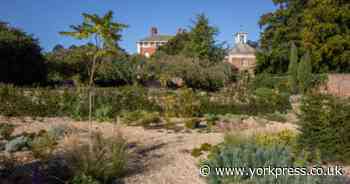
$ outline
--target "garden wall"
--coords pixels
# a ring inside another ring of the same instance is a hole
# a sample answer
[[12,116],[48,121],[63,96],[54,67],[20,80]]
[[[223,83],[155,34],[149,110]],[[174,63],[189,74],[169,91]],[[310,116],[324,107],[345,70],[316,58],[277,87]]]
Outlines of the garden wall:
[[350,74],[329,74],[328,77],[328,81],[326,85],[322,87],[322,91],[324,91],[324,92],[338,96],[345,96],[350,97]]

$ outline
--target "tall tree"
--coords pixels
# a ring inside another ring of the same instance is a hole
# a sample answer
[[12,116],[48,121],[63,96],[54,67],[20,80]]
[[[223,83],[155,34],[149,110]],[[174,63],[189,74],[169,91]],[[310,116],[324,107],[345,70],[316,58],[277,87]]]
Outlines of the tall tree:
[[164,52],[169,55],[177,55],[181,53],[190,39],[190,36],[188,32],[184,31],[185,32],[179,32],[171,39],[164,45],[162,46],[158,49],[160,52]]
[[294,42],[298,48],[299,53],[304,54],[309,50],[312,61],[312,65],[315,72],[325,72],[329,71],[346,72],[350,72],[350,38],[349,34],[350,30],[349,22],[350,18],[350,2],[343,0],[272,0],[278,8],[273,12],[268,13],[262,16],[259,23],[263,30],[261,37],[261,49],[257,56],[257,72],[283,73],[287,71],[289,61],[288,56],[290,51],[289,46],[290,42]]
[[201,59],[205,59],[216,62],[221,61],[225,58],[224,57],[225,53],[224,52],[219,45],[216,44],[216,42],[215,38],[219,32],[217,28],[210,25],[208,17],[204,14],[198,14],[195,21],[193,21],[193,27],[192,25],[191,30],[189,33],[189,42],[185,45],[184,52],[186,55],[200,58]]
[[323,72],[327,71],[344,72],[350,72],[350,1],[342,0],[310,0],[307,4],[307,8],[305,9],[303,15],[304,25],[301,36],[302,46],[310,52],[313,63],[314,70]]
[[297,48],[294,43],[292,43],[290,57],[289,61],[288,74],[288,79],[289,85],[291,89],[292,93],[296,93],[297,92],[298,84],[298,53]]
[[73,26],[75,25],[70,26],[73,30],[69,32],[60,32],[60,34],[73,37],[77,39],[94,39],[95,50],[89,54],[92,56],[92,63],[90,71],[89,90],[89,133],[91,139],[92,133],[92,101],[94,78],[94,74],[96,70],[96,64],[100,61],[102,57],[118,52],[117,45],[119,40],[120,42],[122,35],[119,33],[128,26],[117,22],[113,22],[113,12],[109,10],[104,16],[100,16],[96,14],[91,14],[83,13],[84,21],[81,25]]
[[180,32],[165,45],[159,49],[160,52],[164,52],[169,55],[184,55],[188,57],[192,57],[197,58],[204,60],[208,60],[215,63],[218,62],[223,61],[227,51],[224,47],[225,43],[217,43],[215,39],[218,33],[218,28],[210,25],[208,17],[204,14],[199,14],[193,22],[193,24],[190,28],[189,32]]
[[26,85],[37,84],[46,82],[47,72],[47,66],[41,51],[38,40],[27,34],[21,30],[10,26],[6,23],[0,21],[0,83],[9,83],[17,85]]
[[312,70],[310,54],[308,53],[306,53],[302,58],[299,64],[298,69],[298,75],[299,89],[301,93],[304,93],[308,91],[312,81]]

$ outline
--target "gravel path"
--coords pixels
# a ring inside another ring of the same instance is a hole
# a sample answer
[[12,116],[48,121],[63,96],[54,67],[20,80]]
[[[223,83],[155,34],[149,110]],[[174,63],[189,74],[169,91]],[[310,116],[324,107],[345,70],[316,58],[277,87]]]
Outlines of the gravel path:
[[[145,129],[141,127],[120,126],[116,127],[110,123],[102,123],[94,122],[94,129],[101,131],[105,136],[109,136],[116,132],[120,132],[130,144],[130,148],[132,155],[130,159],[130,174],[124,178],[122,183],[127,184],[206,184],[205,179],[199,176],[198,165],[199,160],[191,156],[192,149],[198,147],[204,143],[208,143],[214,145],[223,141],[224,133],[201,133],[194,131],[184,131],[177,133],[163,129]],[[16,118],[10,119],[11,120],[0,117],[0,122],[10,122],[19,126],[16,128],[15,135],[24,131],[31,132],[37,132],[42,129],[46,129],[51,126],[64,125],[78,129],[86,135],[88,128],[88,122],[83,122],[73,121],[68,118],[48,118],[33,121],[29,118],[20,119]],[[237,132],[245,134],[253,134],[257,132],[275,132],[284,129],[296,129],[295,124],[285,123],[276,123],[278,122],[269,123],[264,126],[257,126],[252,118],[245,121],[246,128]]]

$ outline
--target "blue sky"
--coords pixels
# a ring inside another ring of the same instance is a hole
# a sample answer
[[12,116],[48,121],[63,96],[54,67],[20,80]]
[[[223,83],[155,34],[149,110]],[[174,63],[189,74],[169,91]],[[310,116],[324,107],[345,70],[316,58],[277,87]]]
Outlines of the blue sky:
[[220,32],[217,38],[218,41],[225,41],[232,45],[234,33],[240,30],[240,26],[243,25],[243,30],[249,33],[248,39],[255,40],[259,40],[260,29],[257,22],[262,14],[274,10],[274,6],[271,0],[246,0],[242,1],[236,0],[2,0],[0,7],[0,20],[7,22],[16,27],[20,28],[28,33],[32,34],[40,40],[40,45],[47,51],[57,44],[61,44],[67,47],[73,44],[79,44],[83,43],[70,38],[64,37],[58,34],[59,31],[68,30],[69,25],[82,23],[82,12],[103,14],[109,10],[114,11],[114,19],[131,26],[123,32],[123,39],[120,43],[121,47],[125,49],[130,53],[136,52],[136,41],[148,35],[150,27],[156,26],[161,34],[175,34],[177,29],[181,27],[185,28],[191,25],[191,20],[199,13],[204,13],[209,17],[211,24],[218,27]]

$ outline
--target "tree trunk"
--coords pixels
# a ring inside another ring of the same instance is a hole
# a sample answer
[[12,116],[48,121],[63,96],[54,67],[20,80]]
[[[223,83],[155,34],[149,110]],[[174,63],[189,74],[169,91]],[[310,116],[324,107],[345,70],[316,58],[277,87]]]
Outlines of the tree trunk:
[[93,132],[92,134],[93,129],[92,120],[93,102],[94,88],[94,78],[95,68],[97,57],[98,56],[94,56],[92,66],[90,76],[89,87],[88,91],[89,89],[89,149],[91,153],[93,151],[92,136]]

